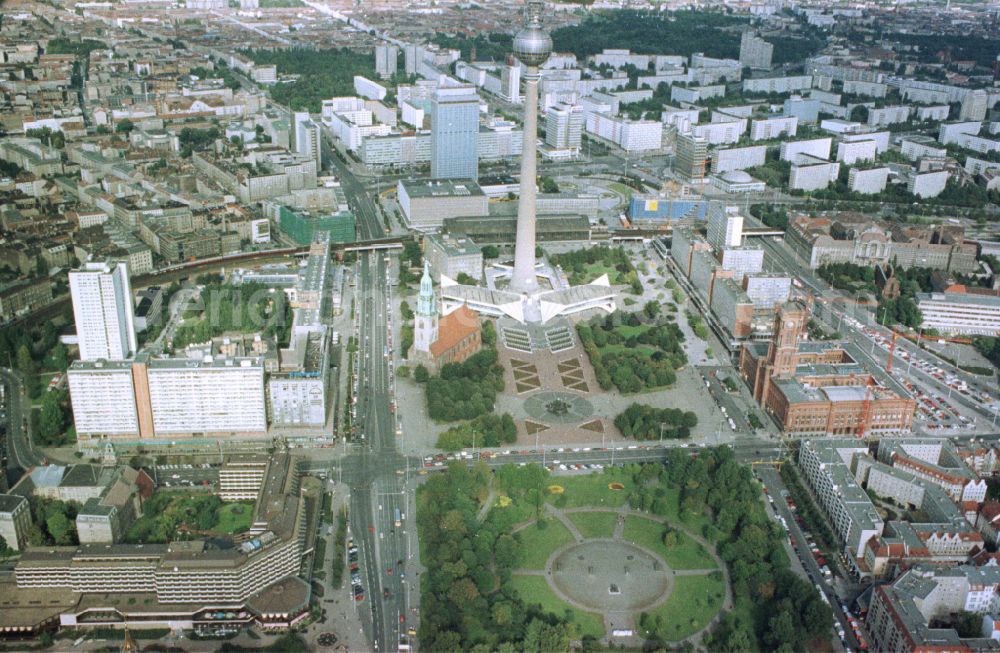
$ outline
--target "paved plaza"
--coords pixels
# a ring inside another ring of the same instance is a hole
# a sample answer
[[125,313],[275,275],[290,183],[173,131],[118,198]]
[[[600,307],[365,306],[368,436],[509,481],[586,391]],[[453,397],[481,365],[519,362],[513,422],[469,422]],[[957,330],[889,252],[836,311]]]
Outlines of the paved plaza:
[[551,563],[549,581],[564,595],[587,610],[600,612],[641,611],[649,609],[666,600],[673,585],[670,571],[662,558],[627,542],[613,539],[591,539],[573,545],[559,553]]

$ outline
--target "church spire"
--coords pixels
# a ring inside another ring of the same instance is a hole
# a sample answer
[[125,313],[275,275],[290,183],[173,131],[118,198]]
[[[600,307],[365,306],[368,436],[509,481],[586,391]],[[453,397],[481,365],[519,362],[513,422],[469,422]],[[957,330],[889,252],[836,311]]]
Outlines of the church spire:
[[424,266],[424,270],[420,285],[420,291],[418,299],[417,313],[422,316],[437,316],[437,302],[433,287],[433,282],[430,273],[429,264],[425,259]]

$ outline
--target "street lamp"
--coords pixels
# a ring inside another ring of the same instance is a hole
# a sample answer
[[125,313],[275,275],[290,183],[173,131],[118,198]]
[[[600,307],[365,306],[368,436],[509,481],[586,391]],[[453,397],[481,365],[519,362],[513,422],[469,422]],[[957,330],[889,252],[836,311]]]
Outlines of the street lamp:
[[[961,373],[960,362],[961,351],[962,351],[960,346],[957,351],[955,363],[956,373],[959,374]],[[950,399],[952,394],[952,384],[948,383],[948,399]]]

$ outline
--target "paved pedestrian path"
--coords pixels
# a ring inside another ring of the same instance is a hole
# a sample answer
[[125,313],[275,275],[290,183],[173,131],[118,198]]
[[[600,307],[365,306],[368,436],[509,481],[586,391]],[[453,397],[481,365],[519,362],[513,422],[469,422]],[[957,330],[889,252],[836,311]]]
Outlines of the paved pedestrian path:
[[559,520],[569,531],[573,536],[576,543],[582,542],[585,538],[572,520],[568,518],[565,512],[556,508],[547,502],[545,506],[549,515]]
[[494,489],[491,487],[488,495],[477,515],[477,521],[482,522],[495,502],[497,495]]
[[[567,551],[589,539],[610,542],[622,542],[641,549],[659,560],[668,570],[670,579],[667,590],[653,603],[643,607],[642,612],[657,608],[669,599],[674,587],[673,579],[677,577],[703,576],[719,571],[724,575],[725,595],[721,609],[702,629],[672,644],[689,643],[696,646],[700,645],[704,637],[719,621],[724,613],[732,609],[733,603],[728,570],[712,544],[685,526],[653,514],[634,510],[626,505],[619,508],[597,507],[585,507],[561,509],[546,502],[545,515],[562,523],[573,537],[573,541],[558,548],[549,557],[543,570],[518,568],[511,573],[516,576],[532,576],[546,578],[550,588],[558,598],[574,608],[586,612],[595,612],[593,606],[581,604],[561,590],[552,577],[554,562]],[[706,550],[716,564],[717,568],[676,570],[669,566],[657,552],[650,550],[638,543],[627,541],[624,537],[625,520],[630,516],[654,521],[674,528],[693,540]],[[605,634],[604,644],[623,644],[627,646],[642,646],[645,642],[641,636],[623,638],[609,636],[615,630],[638,630],[635,620],[636,613],[608,609],[599,612],[604,620]],[[618,514],[612,538],[586,538],[568,514],[586,512],[608,512]],[[515,526],[514,532],[521,530],[536,520]]]

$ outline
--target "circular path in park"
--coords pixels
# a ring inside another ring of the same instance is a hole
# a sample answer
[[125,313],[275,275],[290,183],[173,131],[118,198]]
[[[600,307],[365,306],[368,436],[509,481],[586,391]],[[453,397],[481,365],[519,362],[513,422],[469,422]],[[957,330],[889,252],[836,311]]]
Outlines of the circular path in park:
[[[605,642],[637,646],[644,642],[634,617],[642,612],[648,612],[660,606],[671,597],[675,577],[707,575],[720,570],[724,575],[725,595],[721,609],[704,627],[680,640],[697,644],[710,627],[717,623],[722,613],[732,609],[732,598],[727,568],[710,543],[684,526],[651,514],[633,510],[627,506],[617,508],[585,507],[562,509],[546,504],[545,509],[549,517],[556,519],[573,535],[573,541],[558,548],[549,556],[544,569],[514,569],[514,575],[543,576],[552,590],[562,601],[582,611],[600,614],[604,620]],[[716,568],[675,570],[657,552],[623,537],[626,519],[630,516],[657,522],[682,532],[703,548],[711,556]],[[589,538],[582,534],[569,513],[602,512],[618,514],[613,534],[611,538]],[[614,631],[633,631],[633,637],[613,636]],[[533,521],[523,525],[516,530],[532,525]]]

